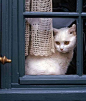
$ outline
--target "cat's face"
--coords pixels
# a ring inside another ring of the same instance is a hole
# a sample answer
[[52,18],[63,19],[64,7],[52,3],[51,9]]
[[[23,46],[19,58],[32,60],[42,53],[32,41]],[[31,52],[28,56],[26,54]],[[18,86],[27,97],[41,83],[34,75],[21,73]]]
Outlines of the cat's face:
[[57,51],[64,53],[66,53],[74,49],[74,48],[76,44],[76,25],[74,24],[71,26],[73,27],[67,28],[56,29],[54,28],[55,39],[54,37],[55,45],[55,47]]

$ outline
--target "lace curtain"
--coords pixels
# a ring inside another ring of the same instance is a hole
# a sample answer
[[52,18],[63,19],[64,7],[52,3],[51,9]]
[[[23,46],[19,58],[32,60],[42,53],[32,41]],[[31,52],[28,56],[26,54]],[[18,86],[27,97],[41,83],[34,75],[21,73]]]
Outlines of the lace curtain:
[[[53,33],[52,20],[51,18],[26,18],[26,23],[25,38],[25,56],[27,56],[29,54],[37,56],[47,56],[51,55],[54,51],[55,50],[54,47]],[[52,0],[25,0],[25,10],[31,12],[52,12]]]

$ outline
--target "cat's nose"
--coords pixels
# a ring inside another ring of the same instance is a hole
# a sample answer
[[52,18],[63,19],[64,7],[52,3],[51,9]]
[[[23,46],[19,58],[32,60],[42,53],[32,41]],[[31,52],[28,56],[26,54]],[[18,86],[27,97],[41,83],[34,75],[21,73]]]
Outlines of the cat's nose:
[[63,51],[63,49],[59,49],[62,51]]

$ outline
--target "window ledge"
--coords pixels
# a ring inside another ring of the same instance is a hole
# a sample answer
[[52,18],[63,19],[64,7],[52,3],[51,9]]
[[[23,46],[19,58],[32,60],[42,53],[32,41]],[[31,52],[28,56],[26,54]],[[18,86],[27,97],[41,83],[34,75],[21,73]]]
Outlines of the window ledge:
[[57,76],[53,75],[55,76],[51,75],[45,76],[42,75],[38,76],[34,76],[26,75],[22,77],[20,77],[20,81],[19,79],[21,85],[22,84],[84,84],[85,86],[86,82],[86,75],[81,76],[75,75],[59,75]]
[[62,99],[67,100],[71,100],[69,99],[74,100],[86,100],[86,87],[79,87],[74,88],[62,88],[64,89],[60,88],[56,89],[58,88],[46,88],[48,89],[43,88],[37,89],[39,88],[32,89],[34,88],[27,89],[29,88],[25,89],[6,89],[8,90],[4,89],[0,90],[0,101],[9,101],[10,99],[13,100],[24,100],[39,101],[53,101],[51,100],[57,101],[58,99],[60,100],[64,100]]

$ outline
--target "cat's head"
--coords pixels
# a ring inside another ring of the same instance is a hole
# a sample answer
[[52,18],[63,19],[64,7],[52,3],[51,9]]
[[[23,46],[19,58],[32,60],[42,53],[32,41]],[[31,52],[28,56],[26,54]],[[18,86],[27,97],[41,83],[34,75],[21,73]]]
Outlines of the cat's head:
[[76,44],[76,25],[74,24],[73,23],[72,27],[68,28],[64,28],[58,29],[55,28],[53,29],[54,33],[55,37],[54,35],[55,46],[56,50],[63,53],[66,53],[74,49]]

